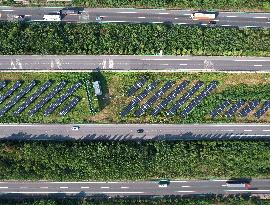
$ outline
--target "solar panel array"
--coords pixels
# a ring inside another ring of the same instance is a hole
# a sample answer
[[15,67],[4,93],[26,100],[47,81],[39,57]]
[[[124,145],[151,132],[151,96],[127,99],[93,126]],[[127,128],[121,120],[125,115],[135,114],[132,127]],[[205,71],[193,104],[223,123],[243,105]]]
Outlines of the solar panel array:
[[7,84],[7,82],[5,81],[0,81],[0,90],[2,90]]
[[161,103],[157,105],[153,111],[152,111],[151,115],[154,116],[155,116],[171,102],[185,87],[186,89],[186,87],[189,83],[189,81],[185,80],[175,88]]
[[213,119],[215,117],[227,107],[230,105],[230,100],[226,100],[218,106],[212,110],[210,114]]
[[130,96],[131,96],[140,88],[147,82],[147,79],[144,77],[143,77],[136,82],[135,83],[135,84],[130,87],[127,92],[129,97]]
[[182,117],[186,117],[192,110],[195,107],[205,98],[216,88],[218,82],[217,81],[213,81],[208,85],[207,85],[205,89],[188,104],[180,114]]
[[0,109],[0,117],[2,116],[16,104],[22,97],[26,94],[36,85],[36,81],[34,80],[33,80],[24,88],[10,101],[3,107],[5,108]]
[[63,94],[53,103],[44,111],[44,116],[47,116],[53,112],[56,108],[57,107],[63,102],[77,89],[81,86],[81,82],[79,81],[78,81],[69,88],[66,93]]
[[243,99],[238,100],[235,104],[234,104],[225,112],[225,116],[228,117],[232,117],[235,112],[242,106],[246,103],[245,102]]
[[259,100],[254,100],[250,102],[249,103],[249,104],[243,108],[243,109],[239,111],[239,115],[242,117],[245,117],[253,110],[259,105]]
[[254,116],[258,118],[259,118],[269,109],[270,105],[270,100],[266,100],[268,101],[265,101],[262,107],[254,113]]
[[62,117],[63,116],[67,114],[72,108],[76,106],[80,99],[78,97],[74,97],[59,113]]
[[23,112],[23,110],[24,110],[36,99],[47,89],[52,85],[52,81],[49,80],[47,81],[34,93],[15,110],[17,111],[14,111],[14,115],[16,116]]
[[202,81],[198,81],[197,83],[196,81],[196,84],[192,86],[192,88],[187,91],[172,107],[167,111],[167,115],[168,115],[172,116],[171,115],[175,114],[176,110],[180,108],[194,93],[202,87],[204,83]]
[[33,109],[29,110],[28,114],[31,116],[33,115],[41,108],[51,99],[59,92],[60,92],[67,83],[66,81],[62,81],[48,94],[37,104],[35,106]]
[[14,85],[10,88],[7,90],[5,94],[0,96],[0,103],[1,103],[15,91],[22,85],[22,81],[16,81]]
[[156,88],[156,87],[158,83],[159,82],[155,81],[153,82],[146,87],[141,93],[130,102],[128,106],[124,108],[120,114],[122,118],[123,117],[126,116],[135,106],[138,103],[143,99],[155,88]]
[[136,110],[135,114],[137,117],[143,115],[145,111],[151,107],[167,90],[172,87],[173,83],[174,82],[170,80],[166,82],[164,86],[159,89],[150,99],[137,110]]

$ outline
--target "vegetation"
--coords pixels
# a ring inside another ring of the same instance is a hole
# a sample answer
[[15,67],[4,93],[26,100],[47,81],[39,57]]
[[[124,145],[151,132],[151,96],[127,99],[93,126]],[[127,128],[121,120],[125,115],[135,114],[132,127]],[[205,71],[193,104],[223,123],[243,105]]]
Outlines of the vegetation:
[[270,29],[246,29],[214,27],[213,28],[199,27],[195,26],[191,27],[176,25],[138,24],[97,24],[93,23],[87,24],[38,23],[24,24],[2,22],[0,25],[0,55],[30,54],[85,54],[98,55],[102,54],[131,55],[157,55],[162,50],[164,55],[235,55],[240,56],[244,55],[257,56],[270,56]]
[[86,180],[147,180],[164,178],[175,179],[201,178],[205,179],[214,178],[229,178],[233,177],[258,178],[270,178],[270,141],[180,141],[176,142],[148,141],[134,142],[130,141],[124,142],[114,142],[64,141],[60,142],[46,141],[2,141],[0,145],[0,180],[58,180],[63,181]]

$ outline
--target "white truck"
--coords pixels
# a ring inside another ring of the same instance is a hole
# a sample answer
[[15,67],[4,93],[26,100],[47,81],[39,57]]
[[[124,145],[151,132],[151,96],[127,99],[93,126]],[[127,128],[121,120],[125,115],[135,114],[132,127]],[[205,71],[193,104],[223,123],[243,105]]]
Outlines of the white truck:
[[211,21],[215,19],[216,18],[216,14],[214,13],[200,12],[196,12],[191,14],[191,18],[194,20],[198,20]]
[[251,187],[252,186],[248,183],[226,183],[227,188],[228,187],[235,188],[247,188],[247,189]]
[[50,14],[48,15],[44,15],[43,18],[44,21],[61,21],[61,15],[59,14]]

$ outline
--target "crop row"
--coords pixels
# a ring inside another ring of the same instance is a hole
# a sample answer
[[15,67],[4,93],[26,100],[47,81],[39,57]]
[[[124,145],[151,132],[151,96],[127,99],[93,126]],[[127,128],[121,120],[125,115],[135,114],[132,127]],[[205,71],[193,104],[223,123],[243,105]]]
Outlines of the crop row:
[[39,23],[22,24],[16,23],[6,23],[0,23],[0,55],[28,54],[78,54],[101,55],[101,54],[116,55],[157,55],[162,50],[164,55],[232,55],[239,56],[243,55],[270,56],[270,29],[254,29],[248,28],[244,29],[232,28],[224,28],[220,27],[212,28],[194,26],[192,27],[178,25],[136,24],[98,24],[94,23],[84,24]]

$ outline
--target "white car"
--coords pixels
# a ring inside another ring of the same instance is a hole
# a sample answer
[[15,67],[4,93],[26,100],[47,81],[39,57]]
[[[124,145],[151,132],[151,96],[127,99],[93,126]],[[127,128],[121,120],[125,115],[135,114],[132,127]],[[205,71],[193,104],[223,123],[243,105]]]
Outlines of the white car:
[[73,126],[72,129],[72,131],[78,131],[79,130],[79,126]]
[[170,182],[169,180],[161,180],[158,182],[158,186],[162,188],[164,187],[168,187],[168,186]]

